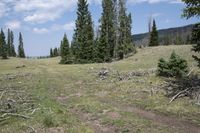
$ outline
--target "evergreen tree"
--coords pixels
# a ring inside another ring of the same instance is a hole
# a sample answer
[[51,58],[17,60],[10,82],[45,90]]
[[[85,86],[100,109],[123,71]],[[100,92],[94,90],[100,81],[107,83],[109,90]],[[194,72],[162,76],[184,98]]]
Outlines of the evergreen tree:
[[[183,16],[187,18],[188,19],[192,17],[195,17],[195,15],[198,19],[200,16],[200,1],[198,0],[182,0],[184,3],[185,1],[186,7],[183,12]],[[196,42],[196,44],[193,48],[192,50],[198,53],[200,53],[200,23],[197,23],[194,27],[192,33],[192,40],[195,44]],[[200,57],[194,56],[193,57],[198,63],[199,68],[200,66]]]
[[151,33],[150,37],[149,46],[158,46],[159,44],[159,40],[158,42],[159,36],[158,38],[158,33],[155,20],[153,20],[152,32]]
[[[71,51],[74,58],[77,59],[79,54],[79,47],[77,46],[79,46],[76,41],[77,39],[77,31],[75,30],[72,38],[71,47]],[[61,43],[62,43],[62,42],[61,41]]]
[[75,33],[73,39],[72,45],[73,53],[75,53],[75,58],[76,56],[77,63],[87,63],[92,62],[93,58],[93,53],[94,37],[91,14],[90,13],[88,9],[88,7],[87,0],[78,0],[77,18],[76,23]]
[[11,33],[10,29],[8,29],[7,36],[7,48],[8,56],[12,56],[11,45]]
[[169,61],[165,61],[163,58],[160,59],[158,65],[158,75],[162,76],[173,77],[181,77],[185,75],[188,71],[188,66],[187,61],[183,59],[178,55],[174,52],[173,52],[170,57]]
[[112,60],[110,59],[114,57],[114,56],[115,40],[116,39],[114,23],[114,11],[113,0],[103,0],[102,2],[102,6],[103,10],[101,19],[100,34],[98,50],[98,54],[99,62],[108,62]]
[[54,57],[53,50],[51,47],[50,52],[50,57]]
[[90,12],[88,15],[88,24],[86,26],[86,32],[87,32],[86,36],[87,40],[86,39],[86,44],[83,48],[83,57],[82,59],[86,60],[86,64],[88,62],[93,62],[94,60],[94,32],[92,18]]
[[11,55],[9,56],[16,57],[16,55],[14,43],[14,36],[13,31],[10,31],[10,53]]
[[61,59],[60,63],[63,64],[69,64],[71,62],[71,58],[70,49],[69,42],[67,38],[67,36],[65,33],[60,47],[60,50]]
[[55,57],[59,56],[58,52],[58,48],[54,48],[53,53],[54,57]]
[[1,53],[2,59],[8,59],[7,54],[7,47],[5,39],[5,35],[2,29],[1,30],[0,39]]
[[199,17],[200,15],[200,1],[198,0],[182,0],[184,3],[185,1],[186,7],[183,11],[183,17],[186,17],[188,19],[192,17],[196,17],[194,16]]
[[[200,53],[200,23],[199,23],[195,24],[195,26],[193,27],[192,34],[192,42],[193,42],[197,45],[194,45],[192,50],[198,53]],[[200,66],[200,57],[196,56],[198,55],[193,55],[193,57],[198,63],[199,68]]]
[[118,56],[119,59],[123,59],[126,53],[126,49],[127,35],[127,18],[125,4],[125,0],[119,0],[119,42],[117,50]]
[[2,56],[3,45],[2,44],[1,31],[0,33],[0,56]]
[[132,42],[133,42],[132,34],[131,29],[132,31],[132,18],[131,13],[129,13],[126,19],[126,49],[125,54],[129,54],[130,53],[135,52],[135,50],[134,46]]
[[19,34],[19,41],[18,52],[18,56],[21,58],[25,58],[24,46],[23,45],[23,40],[21,32]]
[[114,58],[117,58],[117,51],[119,40],[119,23],[118,20],[119,12],[118,8],[119,10],[118,5],[118,0],[113,0],[114,15],[114,21],[113,19],[114,23],[113,21],[114,25],[114,40],[115,44],[114,49]]

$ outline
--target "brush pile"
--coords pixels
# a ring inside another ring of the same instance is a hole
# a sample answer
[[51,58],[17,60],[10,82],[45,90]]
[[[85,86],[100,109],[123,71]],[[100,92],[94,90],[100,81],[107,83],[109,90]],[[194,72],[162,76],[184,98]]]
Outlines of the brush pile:
[[188,97],[192,99],[196,99],[194,100],[197,101],[197,104],[200,104],[200,79],[196,76],[192,76],[192,77],[175,80],[170,80],[166,83],[165,87],[164,87],[167,93],[167,96],[170,97],[171,97],[170,103],[176,99],[182,97]]
[[31,117],[37,109],[36,106],[36,99],[35,99],[23,89],[21,89],[18,87],[8,87],[4,88],[0,88],[0,122],[2,122],[8,120],[12,118],[17,118],[30,119]]

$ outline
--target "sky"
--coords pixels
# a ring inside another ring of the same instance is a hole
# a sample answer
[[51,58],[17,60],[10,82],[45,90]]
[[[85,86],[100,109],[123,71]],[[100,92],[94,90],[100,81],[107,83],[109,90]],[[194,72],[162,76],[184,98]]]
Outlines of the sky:
[[[61,39],[63,38],[64,33],[66,33],[68,37],[69,41],[71,41],[75,25],[76,16],[77,0],[0,0],[0,27],[4,29],[6,34],[8,27],[14,31],[15,39],[15,48],[17,48],[18,42],[18,36],[19,32],[22,32],[24,44],[25,51],[27,56],[40,56],[49,55],[50,48],[59,47]],[[185,18],[181,18],[182,11],[185,6],[186,5],[180,1],[182,0],[127,0],[127,12],[131,12],[133,21],[132,28],[132,34],[143,33],[148,31],[148,20],[151,15],[156,21],[158,29],[182,26],[199,22],[198,18],[194,18],[187,20]],[[97,27],[99,25],[98,21],[101,15],[102,11],[101,4],[101,0],[88,0],[89,5],[89,9],[92,14],[92,18],[94,23],[94,27]]]

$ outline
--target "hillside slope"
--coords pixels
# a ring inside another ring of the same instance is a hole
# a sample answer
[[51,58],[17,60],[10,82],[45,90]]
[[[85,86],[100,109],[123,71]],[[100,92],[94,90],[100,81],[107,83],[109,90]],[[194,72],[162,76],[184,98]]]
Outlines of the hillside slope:
[[[176,44],[180,45],[181,44],[190,44],[190,41],[191,37],[190,37],[193,25],[186,25],[188,26],[177,27],[166,29],[162,29],[158,30],[160,44],[163,45]],[[134,42],[137,46],[140,45],[146,45],[144,46],[148,45],[148,39],[149,33],[141,33],[143,34],[139,34],[133,35]]]

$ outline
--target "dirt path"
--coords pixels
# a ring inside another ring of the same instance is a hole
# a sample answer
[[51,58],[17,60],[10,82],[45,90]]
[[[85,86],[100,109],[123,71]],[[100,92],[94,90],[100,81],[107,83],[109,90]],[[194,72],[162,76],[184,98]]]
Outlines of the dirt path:
[[102,125],[101,124],[100,120],[97,119],[93,120],[90,118],[93,117],[89,114],[84,113],[79,111],[75,109],[69,110],[72,111],[70,112],[76,115],[80,120],[92,129],[94,129],[92,130],[96,133],[115,133],[115,129],[116,130],[114,126],[110,126],[106,127]]
[[[140,108],[130,105],[126,105],[122,103],[119,103],[115,101],[107,99],[101,99],[100,97],[99,101],[103,103],[107,104],[110,106],[115,107],[120,111],[126,112],[130,112],[135,114],[142,118],[149,120],[156,124],[168,127],[169,128],[173,129],[182,133],[200,133],[200,125],[194,124],[193,124],[189,121],[182,120],[182,119],[164,115],[165,114],[160,114],[149,111],[144,110]],[[101,121],[97,118],[93,119],[91,114],[81,112],[80,110],[74,108],[69,111],[77,116],[80,120],[91,128],[96,133],[115,133],[116,131],[116,127],[112,126],[105,126],[101,125]],[[64,99],[59,99],[59,103],[62,103],[66,100]]]
[[167,126],[168,128],[175,129],[181,132],[186,133],[200,133],[200,125],[197,125],[193,124],[189,121],[185,121],[178,118],[170,117],[172,116],[167,116],[163,114],[159,114],[149,111],[144,110],[137,107],[130,106],[126,105],[121,105],[123,104],[115,103],[113,100],[112,103],[107,103],[107,101],[103,100],[101,100],[101,102],[112,105],[113,106],[117,107],[120,111],[127,112],[131,112],[145,119],[151,120],[152,121],[157,124]]

